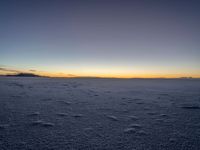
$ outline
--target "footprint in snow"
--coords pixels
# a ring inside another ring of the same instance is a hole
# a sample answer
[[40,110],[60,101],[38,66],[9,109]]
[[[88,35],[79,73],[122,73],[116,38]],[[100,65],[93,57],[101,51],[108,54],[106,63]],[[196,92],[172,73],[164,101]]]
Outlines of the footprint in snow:
[[130,111],[126,109],[125,109],[121,111],[124,113],[128,113]]
[[111,115],[107,115],[107,118],[113,121],[118,121],[118,118],[115,116]]
[[88,128],[84,128],[85,133],[86,132],[91,131],[94,129],[91,127],[86,127]]
[[30,114],[27,115],[30,117],[39,116],[40,114],[40,112],[34,112]]
[[129,127],[137,129],[141,128],[143,127],[139,124],[138,124],[132,123],[134,124],[130,124]]
[[47,122],[43,122],[41,125],[41,126],[46,127],[53,127],[55,125],[53,123]]
[[143,130],[141,130],[137,132],[139,135],[147,135],[147,133]]
[[34,121],[30,124],[33,126],[37,126],[48,127],[53,127],[54,125],[54,123],[48,122],[46,122],[42,120],[36,120],[38,121]]
[[62,117],[68,116],[68,114],[66,113],[58,113],[55,115]]
[[124,133],[136,133],[136,129],[134,128],[126,128],[125,130],[124,128]]
[[140,105],[145,103],[143,102],[137,102],[136,104]]
[[68,101],[64,101],[60,100],[61,101],[57,101],[59,102],[66,105],[71,105],[72,103]]
[[30,124],[34,126],[40,125],[44,122],[41,120],[38,120],[34,121]]
[[169,138],[169,142],[174,143],[178,140],[175,138]]
[[84,116],[81,114],[75,114],[71,116],[75,118],[80,118]]
[[164,118],[168,116],[167,114],[161,114],[158,116],[163,117],[164,117]]
[[128,117],[132,120],[136,120],[140,119],[136,116],[132,115]]

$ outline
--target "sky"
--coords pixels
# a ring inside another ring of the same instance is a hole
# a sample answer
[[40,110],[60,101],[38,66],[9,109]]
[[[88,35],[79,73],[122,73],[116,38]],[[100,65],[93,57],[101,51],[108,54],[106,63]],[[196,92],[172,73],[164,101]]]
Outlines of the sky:
[[58,77],[81,76],[114,77],[130,78],[135,77],[149,78],[153,77],[200,77],[200,1],[196,0],[94,0],[0,0],[0,74],[23,72],[30,72],[38,74]]

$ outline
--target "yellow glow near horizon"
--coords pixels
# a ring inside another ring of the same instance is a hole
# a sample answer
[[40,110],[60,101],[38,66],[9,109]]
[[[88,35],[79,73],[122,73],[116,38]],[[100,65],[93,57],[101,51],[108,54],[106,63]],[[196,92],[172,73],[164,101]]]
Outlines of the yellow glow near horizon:
[[[173,70],[169,71],[165,70],[161,71],[155,70],[140,70],[138,69],[134,71],[129,71],[131,70],[121,68],[115,69],[115,68],[110,69],[106,68],[107,69],[101,68],[97,68],[99,69],[93,68],[89,68],[91,69],[81,69],[77,70],[61,71],[57,70],[45,71],[32,71],[25,69],[13,69],[13,70],[21,72],[25,72],[32,73],[43,76],[54,77],[93,77],[112,78],[176,78],[185,77],[200,78],[200,71],[192,71],[189,73],[184,70]],[[9,72],[9,68],[8,71],[3,70],[5,71],[0,70],[0,74],[5,75],[10,73],[13,74],[13,72]]]
[[122,69],[121,67],[118,71],[118,69],[95,69],[91,68],[93,69],[83,69],[78,71],[76,70],[70,71],[69,70],[70,74],[68,72],[62,71],[62,73],[58,73],[58,71],[51,72],[46,72],[44,73],[48,76],[55,77],[96,77],[121,78],[174,78],[187,77],[200,78],[200,72],[194,71],[192,69],[190,73],[184,70],[177,70],[169,71],[163,70],[165,71],[151,70],[139,70],[131,71],[127,69]]

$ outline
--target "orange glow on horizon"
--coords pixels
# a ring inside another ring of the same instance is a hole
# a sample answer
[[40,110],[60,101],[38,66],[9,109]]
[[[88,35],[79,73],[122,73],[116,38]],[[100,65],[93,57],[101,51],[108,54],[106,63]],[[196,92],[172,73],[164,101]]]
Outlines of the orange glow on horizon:
[[[128,71],[127,70],[123,71],[108,70],[102,71],[104,70],[94,70],[90,69],[88,72],[88,70],[76,71],[68,71],[70,72],[74,72],[72,73],[73,74],[69,73],[54,71],[34,71],[23,69],[13,69],[14,70],[20,72],[24,72],[36,74],[41,76],[52,77],[70,78],[71,77],[90,77],[109,78],[178,78],[185,77],[200,78],[200,72],[186,73],[163,73],[165,72],[158,73],[147,71],[135,71],[135,73]],[[7,69],[8,71],[6,71],[0,70],[0,75],[12,74],[16,74],[18,72],[13,72],[8,70],[13,70],[11,69]],[[106,73],[103,72],[108,72]]]
[[191,75],[187,74],[189,75],[183,74],[185,75],[179,74],[134,74],[136,75],[130,74],[98,74],[100,75],[96,74],[92,75],[82,74],[71,75],[63,73],[55,73],[39,72],[41,73],[36,73],[41,76],[54,77],[63,78],[80,77],[89,77],[110,78],[178,78],[185,77],[200,78],[200,75]]
[[179,75],[173,74],[163,75],[165,74],[161,75],[157,74],[158,75],[152,74],[146,74],[130,75],[132,74],[128,75],[129,74],[125,75],[113,75],[115,74],[111,75],[113,74],[105,75],[107,74],[103,75],[77,75],[71,76],[63,74],[58,74],[47,73],[43,74],[40,74],[41,76],[56,77],[70,78],[71,77],[95,77],[99,78],[97,77],[102,78],[178,78],[185,77],[200,78],[200,75],[187,75],[189,76],[183,75]]

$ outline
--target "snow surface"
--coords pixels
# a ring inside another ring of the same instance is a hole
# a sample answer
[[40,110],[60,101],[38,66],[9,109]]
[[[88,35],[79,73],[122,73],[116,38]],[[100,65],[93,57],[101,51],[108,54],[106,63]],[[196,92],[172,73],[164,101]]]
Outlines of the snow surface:
[[192,150],[200,150],[200,80],[194,79],[187,80],[185,79],[59,79],[53,78],[0,77],[0,150],[97,150]]

